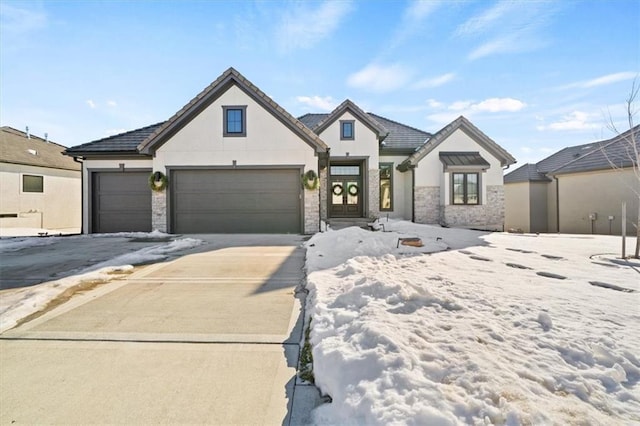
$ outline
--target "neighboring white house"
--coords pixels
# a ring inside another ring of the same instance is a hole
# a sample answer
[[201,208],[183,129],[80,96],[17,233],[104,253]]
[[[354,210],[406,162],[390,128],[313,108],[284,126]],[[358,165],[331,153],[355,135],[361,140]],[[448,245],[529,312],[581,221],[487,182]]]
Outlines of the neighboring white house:
[[[513,157],[464,118],[460,117],[434,135],[364,111],[347,99],[330,114],[308,114],[296,119],[231,67],[168,121],[68,149],[65,154],[82,160],[84,181],[83,228],[85,232],[145,231],[155,229],[176,233],[242,232],[314,233],[320,231],[321,221],[363,221],[383,216],[444,225],[499,230],[503,230],[504,212],[502,169],[516,161]],[[303,176],[311,171],[319,175],[319,185],[303,184]],[[159,191],[154,181],[169,184]]]
[[6,126],[0,129],[0,228],[30,228],[54,230],[64,232],[79,232],[81,225],[81,166],[71,158],[62,155],[66,147]]
[[591,234],[620,234],[622,229],[622,202],[626,203],[626,230],[628,235],[635,235],[638,217],[640,184],[634,164],[637,168],[637,154],[640,150],[640,125],[611,139],[565,148],[534,164],[526,164],[505,176],[506,206],[506,228],[523,232],[553,232]]

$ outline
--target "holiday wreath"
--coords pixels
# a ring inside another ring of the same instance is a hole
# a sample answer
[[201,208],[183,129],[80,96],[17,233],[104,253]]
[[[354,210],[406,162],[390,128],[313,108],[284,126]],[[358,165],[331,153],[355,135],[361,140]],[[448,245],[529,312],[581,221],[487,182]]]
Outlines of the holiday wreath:
[[304,187],[309,190],[313,190],[317,189],[319,184],[319,180],[317,175],[314,170],[309,170],[304,174],[302,175],[302,179]]
[[150,188],[154,191],[159,192],[163,191],[167,186],[168,182],[168,178],[163,173],[158,171],[154,173],[152,172],[149,177],[149,184]]

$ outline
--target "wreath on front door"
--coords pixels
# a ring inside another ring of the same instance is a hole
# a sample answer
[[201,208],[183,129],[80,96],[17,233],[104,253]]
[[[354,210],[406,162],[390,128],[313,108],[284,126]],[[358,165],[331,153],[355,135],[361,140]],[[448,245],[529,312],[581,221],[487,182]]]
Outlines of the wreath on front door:
[[302,175],[302,179],[304,187],[309,190],[314,190],[318,188],[319,184],[319,179],[317,175],[314,170],[308,170],[307,172]]
[[161,192],[166,188],[168,183],[168,179],[166,175],[159,171],[155,172],[152,172],[149,177],[149,185],[152,190],[157,192]]
[[356,185],[351,185],[348,187],[348,191],[349,195],[353,196],[357,196],[359,193],[359,187]]
[[336,196],[340,196],[343,194],[344,190],[343,186],[340,184],[334,184],[332,187],[332,193]]

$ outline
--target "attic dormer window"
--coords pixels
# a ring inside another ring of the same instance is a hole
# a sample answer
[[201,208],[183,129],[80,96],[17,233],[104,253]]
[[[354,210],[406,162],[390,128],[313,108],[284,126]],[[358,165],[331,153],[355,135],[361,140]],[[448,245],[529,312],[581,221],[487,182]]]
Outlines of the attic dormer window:
[[355,121],[353,120],[341,120],[340,123],[340,132],[341,130],[340,139],[343,140],[354,140],[354,127]]
[[242,137],[246,136],[246,106],[223,106],[223,136],[228,137]]

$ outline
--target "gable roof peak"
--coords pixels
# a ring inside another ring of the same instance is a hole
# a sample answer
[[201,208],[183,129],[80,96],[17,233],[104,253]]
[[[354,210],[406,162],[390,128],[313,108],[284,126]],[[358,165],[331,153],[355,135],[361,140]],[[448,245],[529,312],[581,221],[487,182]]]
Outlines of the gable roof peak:
[[318,134],[325,130],[346,111],[348,110],[377,135],[379,141],[384,140],[389,133],[387,129],[370,115],[365,112],[352,101],[347,98],[324,118],[314,126],[313,131]]
[[456,131],[456,130],[461,129],[466,133],[477,143],[492,154],[497,159],[498,159],[503,167],[516,163],[515,158],[508,152],[489,137],[462,115],[461,115],[437,132],[423,145],[413,154],[409,158],[399,165],[399,169],[403,171],[416,166],[422,159]]
[[227,91],[230,85],[234,85],[269,112],[291,130],[299,136],[317,152],[326,152],[328,147],[317,135],[289,113],[261,90],[247,79],[233,67],[230,67],[215,80],[148,137],[138,145],[138,152],[145,154],[152,154],[178,131]]

